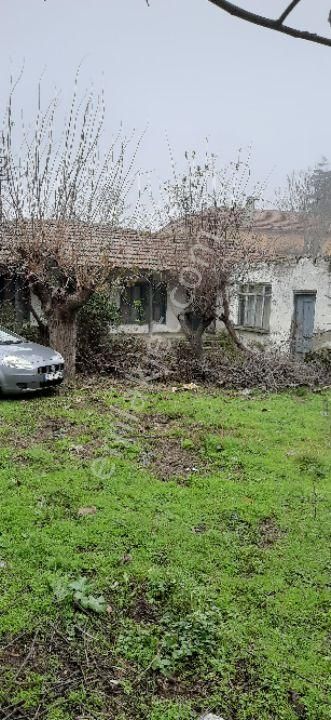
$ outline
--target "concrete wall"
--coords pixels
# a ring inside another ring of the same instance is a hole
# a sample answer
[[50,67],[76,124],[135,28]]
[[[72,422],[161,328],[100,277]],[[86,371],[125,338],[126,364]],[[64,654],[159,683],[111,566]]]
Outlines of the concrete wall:
[[[288,260],[277,264],[271,264],[263,263],[246,273],[243,282],[270,283],[272,287],[271,314],[270,319],[270,332],[254,331],[247,329],[239,329],[239,335],[246,344],[262,344],[267,347],[275,347],[285,351],[290,350],[292,325],[294,309],[294,293],[300,291],[316,291],[315,324],[313,343],[313,347],[331,346],[331,261],[327,259],[319,259],[301,258]],[[238,317],[238,295],[234,293],[231,303],[231,314],[233,322],[237,325]]]

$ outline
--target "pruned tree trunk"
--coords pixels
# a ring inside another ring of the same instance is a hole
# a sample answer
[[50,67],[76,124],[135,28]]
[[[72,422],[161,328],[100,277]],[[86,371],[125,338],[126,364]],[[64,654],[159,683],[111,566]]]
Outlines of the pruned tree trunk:
[[39,315],[31,303],[30,302],[28,307],[30,314],[31,314],[37,323],[39,331],[41,342],[47,345],[49,342],[49,331],[47,322],[44,321]]
[[189,342],[195,358],[200,360],[203,354],[203,342],[202,338],[203,336],[201,331],[197,330],[197,331],[186,334],[186,336]]
[[196,328],[193,329],[192,325],[192,321],[189,317],[190,313],[182,313],[177,316],[182,330],[190,345],[193,353],[197,359],[201,359],[203,352],[203,337],[205,332],[216,317],[210,315],[205,317],[201,315],[197,324]]
[[61,307],[54,309],[48,318],[48,322],[50,345],[63,356],[65,363],[65,369],[66,377],[70,379],[74,377],[76,368],[77,327],[77,311],[69,310]]
[[234,343],[240,350],[245,352],[249,352],[247,348],[241,341],[237,333],[233,323],[230,317],[230,309],[227,291],[227,283],[223,278],[221,281],[220,288],[223,310],[222,314],[220,315],[220,319],[224,324],[230,336]]
[[249,352],[248,348],[243,344],[238,336],[235,328],[232,322],[229,317],[224,312],[220,317],[221,320],[224,324],[228,333],[233,341],[237,348],[244,352]]

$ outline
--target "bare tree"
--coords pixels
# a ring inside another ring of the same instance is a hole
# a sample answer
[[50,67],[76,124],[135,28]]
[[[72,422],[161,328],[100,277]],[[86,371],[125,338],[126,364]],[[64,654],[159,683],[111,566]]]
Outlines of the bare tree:
[[261,188],[254,187],[254,198],[252,194],[249,161],[241,158],[221,170],[217,170],[217,160],[215,156],[207,156],[202,164],[197,163],[194,152],[191,156],[186,154],[187,172],[179,177],[173,162],[173,179],[165,185],[164,205],[160,218],[162,225],[167,218],[166,226],[161,232],[165,239],[171,239],[175,249],[176,267],[173,277],[176,287],[171,297],[182,330],[189,341],[194,352],[198,357],[202,353],[204,332],[220,319],[238,348],[245,349],[236,332],[230,313],[230,300],[233,287],[233,271],[238,264],[243,269],[256,254],[256,244],[250,229],[252,223],[254,202],[257,194],[261,195]]
[[[299,5],[302,0],[292,0],[285,8],[279,17],[275,19],[270,18],[266,16],[254,13],[234,3],[227,0],[208,0],[220,9],[229,14],[243,20],[256,25],[267,28],[292,37],[312,42],[329,47],[331,46],[331,37],[323,36],[315,33],[290,26],[284,23],[290,15]],[[331,11],[328,20],[330,24],[331,15]]]
[[304,240],[304,252],[314,258],[323,253],[324,246],[331,233],[331,172],[327,158],[323,158],[315,167],[299,172],[293,172],[287,179],[285,190],[278,191],[277,196],[278,205],[280,209],[293,213],[302,225]]
[[[128,194],[132,181],[132,171],[138,143],[127,161],[129,140],[122,140],[120,133],[107,149],[103,150],[103,132],[105,113],[104,98],[91,92],[81,99],[78,94],[78,78],[76,78],[73,100],[64,125],[58,119],[59,99],[55,98],[43,109],[41,98],[41,86],[38,87],[38,106],[33,130],[25,127],[23,117],[14,106],[15,86],[11,87],[4,117],[0,141],[0,154],[2,161],[0,192],[0,221],[2,245],[11,246],[10,263],[39,300],[42,314],[38,322],[47,321],[51,344],[65,356],[68,376],[74,375],[76,350],[76,320],[79,309],[109,276],[112,268],[111,238],[113,229],[121,224]],[[56,132],[60,125],[63,131]]]

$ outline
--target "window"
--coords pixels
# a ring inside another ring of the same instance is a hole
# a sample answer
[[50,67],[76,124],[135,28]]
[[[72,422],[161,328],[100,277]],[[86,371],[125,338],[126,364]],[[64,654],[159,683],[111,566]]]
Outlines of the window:
[[271,297],[271,284],[246,284],[241,286],[239,294],[239,311],[238,322],[239,326],[260,330],[269,331],[270,327]]
[[18,322],[28,322],[30,318],[30,291],[28,286],[24,281],[23,277],[19,275],[0,275],[0,307],[4,310],[5,314],[11,311],[13,312]]
[[12,275],[0,275],[0,301],[3,305],[3,303],[10,303],[14,304],[15,301],[16,283],[15,277]]
[[18,321],[22,323],[29,322],[30,318],[30,307],[31,301],[30,290],[27,284],[22,277],[18,276],[16,279],[15,296],[15,305],[16,317]]
[[157,282],[139,281],[133,285],[127,286],[122,290],[120,305],[121,322],[124,324],[149,324],[150,320],[156,323],[162,324],[166,324],[167,298],[167,291],[166,284],[162,282]]
[[121,294],[121,301],[120,305],[121,319],[122,323],[129,324],[143,323],[148,322],[148,317],[149,305],[148,301],[149,295],[149,283],[145,282],[138,282],[135,284],[124,288]]

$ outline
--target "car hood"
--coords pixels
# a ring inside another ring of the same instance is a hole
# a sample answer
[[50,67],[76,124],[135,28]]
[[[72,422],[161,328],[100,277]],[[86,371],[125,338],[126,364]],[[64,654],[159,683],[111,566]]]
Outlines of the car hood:
[[51,348],[47,347],[31,342],[24,342],[20,343],[16,343],[3,345],[0,344],[0,363],[2,358],[10,356],[27,359],[30,362],[36,364],[36,366],[43,365],[59,364],[63,362],[62,356]]

